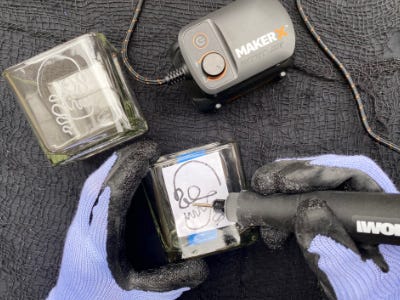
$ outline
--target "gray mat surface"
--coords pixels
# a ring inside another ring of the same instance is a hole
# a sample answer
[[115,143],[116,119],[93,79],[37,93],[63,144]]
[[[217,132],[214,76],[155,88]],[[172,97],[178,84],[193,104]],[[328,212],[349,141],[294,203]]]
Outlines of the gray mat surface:
[[[258,167],[279,157],[293,157],[326,153],[349,154],[365,154],[376,160],[398,185],[400,181],[399,155],[373,142],[362,128],[351,93],[341,76],[312,40],[301,21],[292,0],[283,0],[293,19],[298,38],[294,66],[285,80],[252,92],[216,114],[201,115],[192,106],[180,85],[172,87],[148,87],[131,81],[150,128],[148,136],[160,143],[164,154],[220,140],[236,140],[240,145],[245,170],[248,180]],[[107,153],[76,164],[53,168],[46,161],[11,91],[1,78],[0,88],[0,299],[43,299],[56,282],[65,235],[74,213],[84,179],[105,159]],[[400,109],[399,98],[400,20],[399,1],[349,0],[304,0],[304,6],[322,37],[355,76],[355,81],[360,87],[374,128],[395,140],[399,140]],[[113,44],[119,47],[131,18],[133,3],[128,0],[81,0],[67,1],[1,0],[0,5],[0,70],[4,69],[69,39],[90,31],[103,32]],[[304,262],[293,238],[283,250],[273,253],[260,244],[206,259],[211,269],[210,278],[200,287],[185,294],[182,299],[320,299],[321,295],[315,279]],[[176,39],[179,29],[188,22],[220,7],[230,0],[165,0],[148,0],[130,47],[130,56],[138,71],[149,76],[163,74],[171,67],[165,55],[169,47]]]

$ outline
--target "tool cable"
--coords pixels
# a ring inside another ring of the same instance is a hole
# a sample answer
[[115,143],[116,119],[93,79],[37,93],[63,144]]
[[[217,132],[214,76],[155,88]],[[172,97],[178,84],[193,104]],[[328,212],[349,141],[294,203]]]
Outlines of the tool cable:
[[154,79],[150,79],[146,77],[141,75],[137,72],[133,68],[129,61],[128,54],[128,46],[133,32],[135,28],[143,6],[144,0],[138,0],[138,1],[134,9],[134,14],[131,22],[126,34],[125,38],[122,44],[122,48],[121,53],[123,62],[127,69],[138,81],[148,85],[153,85],[174,84],[180,81],[187,75],[187,69],[183,66],[174,70],[168,74],[164,78]]
[[300,0],[296,0],[297,7],[302,18],[309,31],[322,49],[325,53],[338,67],[343,74],[349,84],[355,98],[361,119],[364,127],[370,136],[376,141],[390,148],[390,149],[400,153],[400,146],[392,142],[373,131],[373,130],[369,124],[367,115],[362,101],[361,96],[350,74],[346,68],[321,39],[320,35],[316,32],[314,27],[309,20],[308,16],[305,13],[302,5]]

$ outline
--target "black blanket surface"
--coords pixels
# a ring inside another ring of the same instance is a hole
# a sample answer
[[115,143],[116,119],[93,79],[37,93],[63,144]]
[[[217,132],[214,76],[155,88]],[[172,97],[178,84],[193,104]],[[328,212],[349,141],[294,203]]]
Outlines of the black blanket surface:
[[[398,185],[400,181],[400,155],[373,141],[362,127],[353,97],[342,76],[318,47],[305,28],[296,9],[294,0],[282,0],[294,21],[297,38],[294,66],[289,71],[286,79],[253,91],[215,114],[200,114],[191,104],[181,85],[157,87],[144,86],[129,78],[150,128],[148,136],[160,144],[161,150],[165,154],[216,141],[234,140],[239,143],[247,180],[258,167],[279,157],[297,157],[328,153],[345,154],[364,154],[376,160]],[[78,202],[80,190],[85,179],[111,152],[105,153],[84,161],[53,168],[46,160],[14,96],[2,78],[0,86],[0,299],[44,299],[57,280],[65,236]],[[304,8],[322,37],[348,68],[360,88],[373,129],[395,141],[399,141],[400,107],[399,103],[400,63],[400,3],[396,0],[349,0],[303,0]],[[63,42],[87,32],[103,32],[115,46],[119,48],[132,16],[132,8],[136,1],[126,0],[0,0],[0,69],[2,70]],[[323,297],[315,278],[304,261],[295,241],[292,237],[281,251],[271,252],[260,242],[248,247],[211,257],[206,259],[211,271],[208,280],[197,288],[184,294],[181,299],[319,299]],[[147,0],[136,31],[133,36],[129,54],[136,69],[150,77],[157,77],[171,69],[166,54],[169,46],[176,41],[177,33],[183,25],[230,2],[230,0]]]

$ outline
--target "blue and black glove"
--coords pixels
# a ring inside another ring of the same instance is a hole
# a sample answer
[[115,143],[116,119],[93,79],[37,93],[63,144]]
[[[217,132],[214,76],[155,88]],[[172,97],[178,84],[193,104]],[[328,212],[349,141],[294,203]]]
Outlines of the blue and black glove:
[[[356,245],[326,203],[318,199],[310,199],[299,205],[295,222],[295,232],[298,243],[309,265],[316,275],[327,296],[331,299],[361,300],[372,299],[400,299],[400,246],[383,245],[375,246]],[[278,160],[259,169],[254,175],[252,181],[252,187],[256,192],[266,195],[277,193],[301,193],[322,190],[349,190],[356,191],[398,193],[397,189],[385,173],[371,159],[361,156],[348,156],[324,155],[318,157]],[[265,242],[269,247],[275,249],[281,247],[288,234],[272,227],[266,227],[261,230]]]
[[155,143],[145,141],[137,143],[115,153],[96,171],[87,179],[84,185],[76,214],[67,234],[59,277],[56,285],[49,294],[48,299],[52,300],[59,299],[79,300],[88,299],[111,299],[115,300],[124,299],[176,299],[184,292],[204,281],[208,273],[207,265],[201,260],[192,260],[177,264],[172,264],[154,269],[143,271],[135,271],[125,245],[126,216],[132,201],[141,181],[148,171],[149,165],[159,157]]

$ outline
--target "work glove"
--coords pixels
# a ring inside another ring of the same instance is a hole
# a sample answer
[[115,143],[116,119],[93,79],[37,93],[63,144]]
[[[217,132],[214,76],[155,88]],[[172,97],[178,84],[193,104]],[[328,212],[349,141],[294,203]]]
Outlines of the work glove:
[[[317,277],[322,287],[329,299],[400,299],[400,247],[388,245],[370,246],[358,245],[352,240],[336,217],[324,201],[315,198],[306,200],[299,205],[295,221],[295,233],[297,241],[309,265]],[[398,193],[397,189],[385,173],[369,158],[362,156],[346,156],[324,155],[318,157],[278,160],[257,170],[252,179],[252,187],[256,192],[266,195],[277,193],[301,193],[322,190],[338,190]],[[279,248],[288,234],[270,226],[263,229],[264,241],[272,248]]]
[[115,300],[124,299],[176,299],[185,291],[200,284],[208,274],[208,270],[203,260],[193,260],[139,272],[134,269],[126,251],[124,239],[127,212],[131,204],[132,199],[142,179],[148,171],[149,165],[157,159],[158,155],[155,143],[144,141],[127,147],[115,153],[97,170],[87,179],[82,190],[80,199],[76,214],[67,234],[59,277],[56,285],[49,294],[48,299],[90,300],[111,299]]

